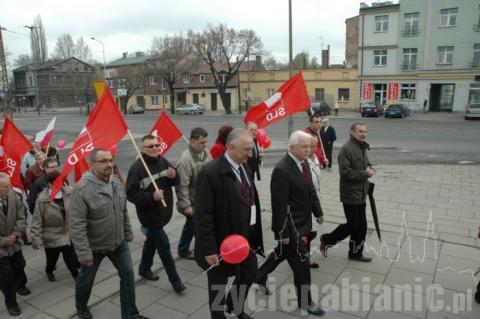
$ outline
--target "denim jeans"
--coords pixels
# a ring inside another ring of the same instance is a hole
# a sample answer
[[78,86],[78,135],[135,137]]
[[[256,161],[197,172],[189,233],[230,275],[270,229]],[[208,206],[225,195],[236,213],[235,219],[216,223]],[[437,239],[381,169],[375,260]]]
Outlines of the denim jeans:
[[93,264],[88,267],[82,264],[76,283],[75,292],[75,298],[77,311],[86,311],[88,302],[97,271],[103,259],[106,257],[110,260],[117,270],[120,278],[120,290],[121,312],[121,319],[132,319],[138,317],[139,312],[136,307],[135,300],[135,287],[134,276],[131,257],[128,245],[126,241],[123,241],[120,246],[110,253],[100,254],[93,254]]
[[179,282],[180,278],[177,272],[173,257],[171,253],[169,239],[163,228],[147,228],[146,237],[143,248],[141,261],[139,267],[139,273],[141,274],[151,270],[153,263],[153,259],[155,254],[155,250],[157,250],[171,284],[173,285]]
[[184,254],[188,253],[192,239],[193,239],[195,232],[195,222],[193,217],[191,216],[186,216],[186,220],[184,225],[178,245],[178,253],[180,254]]

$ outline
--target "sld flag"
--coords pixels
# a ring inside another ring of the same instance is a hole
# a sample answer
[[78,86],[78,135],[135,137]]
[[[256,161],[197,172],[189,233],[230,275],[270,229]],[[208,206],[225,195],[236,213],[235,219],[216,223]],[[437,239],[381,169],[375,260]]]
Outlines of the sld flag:
[[310,108],[311,104],[304,82],[302,73],[298,72],[278,89],[274,94],[264,101],[251,108],[246,114],[244,118],[244,123],[255,122],[259,128],[264,128],[295,113],[304,111]]
[[160,116],[149,133],[150,134],[156,136],[159,142],[160,146],[160,155],[164,155],[177,140],[182,137],[183,133],[180,130],[165,112],[162,111]]

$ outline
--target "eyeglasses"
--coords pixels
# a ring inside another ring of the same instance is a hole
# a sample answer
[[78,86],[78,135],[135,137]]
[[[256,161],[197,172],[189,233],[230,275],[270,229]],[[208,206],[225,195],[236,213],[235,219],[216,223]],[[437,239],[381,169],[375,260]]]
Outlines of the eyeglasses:
[[142,147],[152,149],[155,147],[158,148],[162,145],[158,144],[153,144],[146,146],[145,145]]
[[104,164],[110,163],[113,163],[113,159],[104,159],[100,160],[97,160],[92,162]]

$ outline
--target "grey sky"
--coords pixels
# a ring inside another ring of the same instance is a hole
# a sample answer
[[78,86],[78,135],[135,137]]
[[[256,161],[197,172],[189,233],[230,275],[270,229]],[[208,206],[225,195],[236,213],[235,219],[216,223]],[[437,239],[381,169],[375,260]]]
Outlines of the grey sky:
[[[4,43],[11,54],[8,61],[12,62],[20,54],[30,54],[28,31],[23,26],[32,23],[35,16],[40,13],[46,31],[49,54],[53,52],[57,38],[64,33],[70,33],[74,38],[83,37],[91,49],[94,59],[102,62],[102,49],[99,43],[91,41],[89,37],[94,36],[104,42],[107,62],[121,56],[122,52],[149,51],[153,37],[190,29],[201,30],[209,23],[216,25],[222,22],[236,29],[250,28],[254,30],[264,43],[264,49],[270,51],[278,59],[284,61],[288,58],[288,0],[245,0],[241,1],[223,0],[114,0],[85,0],[77,2],[50,0],[6,1],[2,6],[0,25],[16,33],[4,32]],[[294,54],[306,49],[320,60],[322,36],[324,46],[331,44],[331,63],[341,63],[344,59],[345,35],[345,19],[358,14],[360,0],[293,0],[293,48]],[[363,1],[369,4],[373,1]]]

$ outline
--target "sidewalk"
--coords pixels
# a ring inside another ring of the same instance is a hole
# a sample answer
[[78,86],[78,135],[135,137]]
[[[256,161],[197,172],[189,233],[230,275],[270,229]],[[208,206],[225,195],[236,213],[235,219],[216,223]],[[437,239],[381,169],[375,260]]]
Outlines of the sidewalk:
[[[320,265],[320,269],[312,269],[312,289],[314,300],[320,300],[327,312],[325,319],[381,318],[410,319],[479,318],[480,306],[472,300],[475,284],[473,273],[480,265],[480,251],[476,237],[480,220],[480,166],[414,165],[396,166],[384,165],[377,167],[378,173],[372,180],[376,185],[376,196],[383,241],[381,245],[374,230],[368,206],[369,231],[365,253],[375,258],[371,264],[348,261],[346,241],[331,249],[327,258],[321,257],[318,250],[318,236],[312,247],[313,257]],[[172,290],[157,256],[154,270],[159,271],[160,281],[148,283],[137,276],[136,298],[138,307],[142,314],[154,318],[186,318],[209,319],[206,275],[193,261],[177,260],[177,268],[188,289],[180,296]],[[44,273],[45,259],[43,251],[32,251],[31,246],[24,246],[23,250],[27,263],[28,286],[33,292],[28,298],[19,297],[22,314],[19,318],[70,318],[74,313],[74,283],[62,261],[58,261],[56,275],[59,281],[55,283],[48,282]],[[276,292],[268,298],[259,294],[255,285],[250,291],[246,305],[253,318],[290,319],[307,316],[295,310],[292,273],[285,261],[269,278],[269,288]],[[119,296],[119,279],[111,263],[105,259],[97,275],[91,298],[92,312],[95,319],[120,317]],[[333,230],[344,219],[342,207],[338,200],[338,168],[334,167],[332,172],[322,171],[322,190],[321,201],[327,223],[317,228],[319,234]],[[263,180],[257,184],[264,212],[262,218],[265,248],[272,250],[275,244],[270,227],[271,215],[269,197],[269,180],[271,168],[262,171]],[[130,205],[131,222],[135,231],[135,238],[130,247],[136,273],[144,237],[140,232],[134,208]],[[174,255],[184,220],[175,210],[173,220],[166,226]],[[0,307],[0,318],[9,318],[2,303]],[[265,260],[259,256],[260,265]]]

